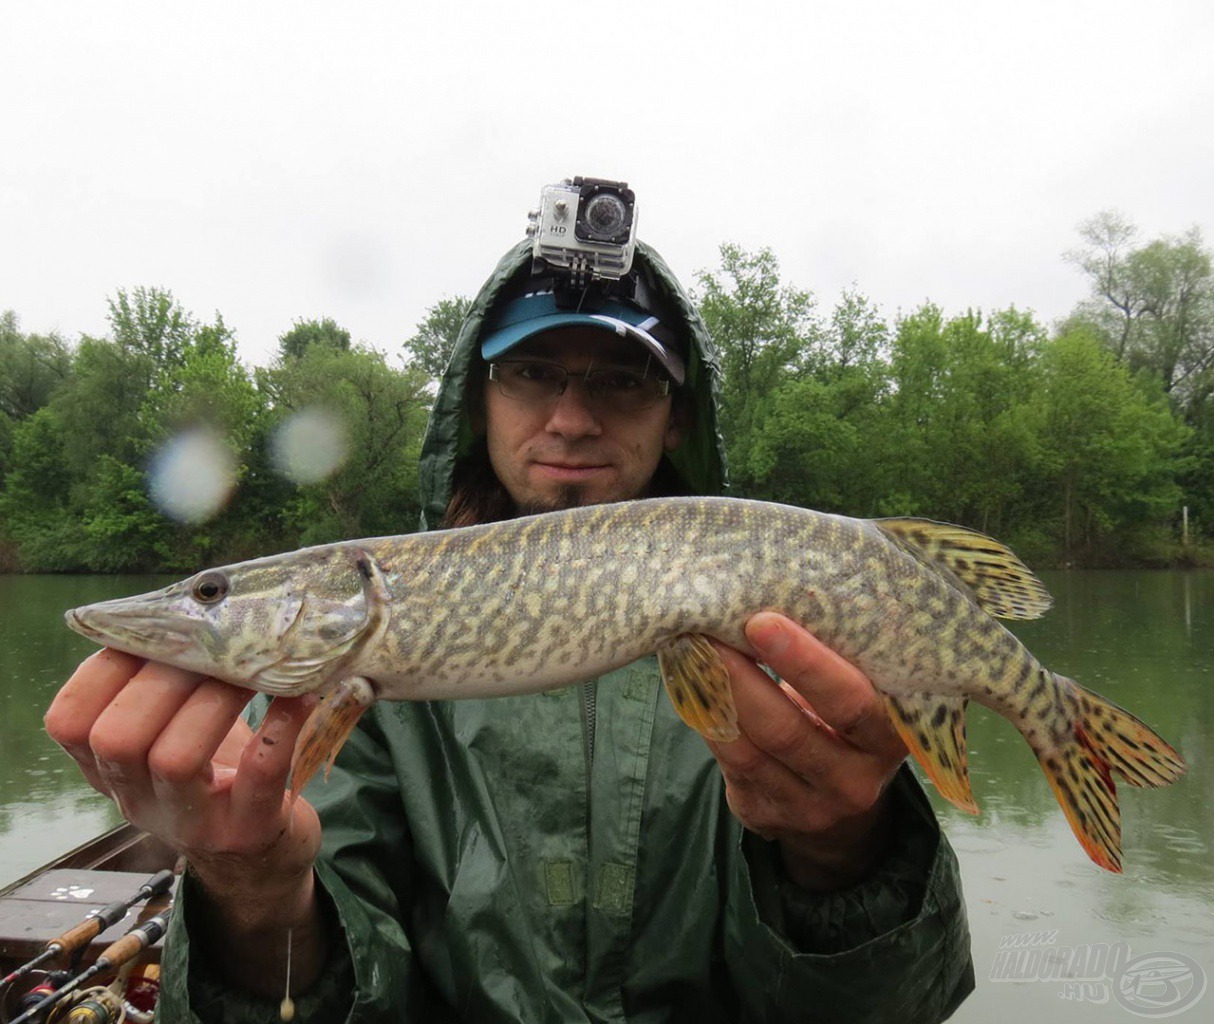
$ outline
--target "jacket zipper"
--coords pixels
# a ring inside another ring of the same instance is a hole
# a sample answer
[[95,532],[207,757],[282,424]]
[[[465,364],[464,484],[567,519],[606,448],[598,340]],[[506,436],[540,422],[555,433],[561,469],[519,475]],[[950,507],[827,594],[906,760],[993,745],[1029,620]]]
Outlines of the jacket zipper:
[[595,740],[596,723],[597,679],[581,684],[583,703],[582,707],[583,715],[583,726],[588,784],[589,789],[590,769],[593,763]]

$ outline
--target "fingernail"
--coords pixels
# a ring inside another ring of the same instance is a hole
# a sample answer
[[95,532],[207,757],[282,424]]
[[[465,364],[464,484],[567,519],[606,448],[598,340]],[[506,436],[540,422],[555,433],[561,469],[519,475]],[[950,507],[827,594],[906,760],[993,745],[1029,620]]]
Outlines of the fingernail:
[[746,631],[748,639],[758,652],[763,655],[779,655],[785,651],[791,642],[791,638],[778,617],[760,613],[749,620]]

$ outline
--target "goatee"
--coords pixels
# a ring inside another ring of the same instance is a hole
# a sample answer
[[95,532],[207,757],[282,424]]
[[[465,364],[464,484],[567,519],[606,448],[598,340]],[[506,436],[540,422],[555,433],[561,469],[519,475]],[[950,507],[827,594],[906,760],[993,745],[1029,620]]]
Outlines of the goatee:
[[584,488],[576,485],[567,485],[560,488],[556,496],[550,500],[536,499],[516,504],[516,515],[520,517],[564,510],[582,506],[591,503],[587,501]]

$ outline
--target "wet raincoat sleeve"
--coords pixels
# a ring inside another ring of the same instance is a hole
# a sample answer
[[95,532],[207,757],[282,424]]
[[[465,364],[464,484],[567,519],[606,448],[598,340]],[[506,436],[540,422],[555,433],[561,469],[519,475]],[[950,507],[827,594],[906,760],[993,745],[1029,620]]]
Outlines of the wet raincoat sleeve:
[[[412,889],[412,839],[403,821],[397,777],[385,749],[369,732],[359,728],[343,748],[342,766],[336,767],[327,783],[315,779],[307,793],[325,821],[324,846],[315,870],[331,927],[329,964],[311,990],[295,999],[297,1022],[359,1022],[425,1019],[423,980],[415,966],[413,950],[402,924]],[[246,994],[223,983],[191,937],[200,933],[191,923],[196,903],[206,897],[186,877],[166,945],[157,1020],[203,1024],[267,1024],[280,1021],[278,1001]]]
[[734,864],[725,928],[726,960],[746,1019],[839,1022],[925,1024],[946,1019],[975,987],[970,942],[956,857],[943,836],[925,794],[906,765],[891,785],[895,846],[874,874],[850,889],[820,895],[800,889],[784,873],[777,845],[744,831]]

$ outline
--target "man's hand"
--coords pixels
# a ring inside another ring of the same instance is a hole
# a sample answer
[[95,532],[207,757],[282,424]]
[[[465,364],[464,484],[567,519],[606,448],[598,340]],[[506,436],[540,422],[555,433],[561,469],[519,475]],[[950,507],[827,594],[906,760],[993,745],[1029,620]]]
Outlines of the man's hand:
[[803,887],[824,892],[854,884],[871,872],[886,851],[889,823],[883,792],[906,755],[905,747],[889,722],[882,699],[865,675],[784,616],[768,612],[755,614],[746,624],[746,636],[758,660],[769,666],[808,707],[803,706],[745,655],[716,643],[730,673],[741,738],[730,743],[708,743],[723,772],[730,809],[746,828],[765,838],[779,842],[790,878]]
[[[274,700],[256,734],[240,717],[251,693],[200,675],[106,649],[83,662],[55,698],[44,719],[49,735],[71,755],[93,787],[114,799],[126,818],[184,855],[210,899],[209,917],[213,933],[223,935],[231,977],[243,982],[258,952],[273,957],[267,979],[277,987],[283,956],[273,937],[295,927],[292,979],[305,985],[321,964],[324,953],[312,873],[322,834],[316,812],[303,798],[291,803],[284,790],[297,735],[315,699]],[[237,956],[244,939],[250,948]]]

